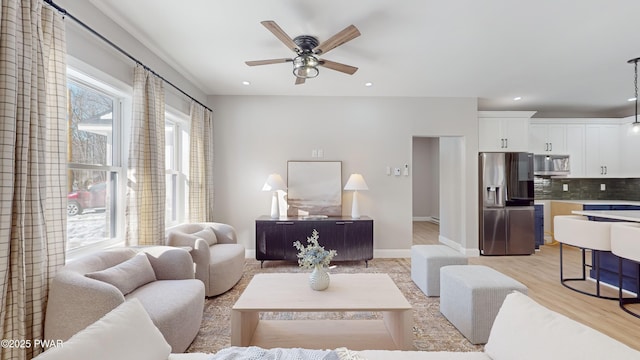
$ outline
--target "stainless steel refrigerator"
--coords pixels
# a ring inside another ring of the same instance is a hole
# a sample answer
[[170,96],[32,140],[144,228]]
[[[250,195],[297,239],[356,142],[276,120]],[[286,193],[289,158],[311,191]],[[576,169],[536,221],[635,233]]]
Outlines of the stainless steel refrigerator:
[[521,152],[510,152],[506,153],[479,153],[479,160],[479,220],[480,229],[479,234],[480,250],[482,255],[524,255],[533,254],[535,250],[534,211],[533,154]]

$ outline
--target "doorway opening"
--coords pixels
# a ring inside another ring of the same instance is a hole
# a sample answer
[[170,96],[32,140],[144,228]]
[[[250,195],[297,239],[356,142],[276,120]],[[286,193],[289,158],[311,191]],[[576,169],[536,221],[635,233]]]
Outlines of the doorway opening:
[[412,146],[412,167],[413,171],[412,186],[412,201],[413,245],[424,244],[438,244],[440,231],[440,137],[413,137]]
[[466,214],[462,210],[467,208],[467,185],[468,175],[465,168],[468,163],[465,152],[465,138],[461,136],[415,136],[412,140],[412,165],[413,169],[412,186],[412,213],[413,219],[433,223],[430,232],[423,231],[421,227],[414,231],[413,238],[417,235],[422,235],[431,243],[441,243],[462,250],[466,245],[467,234],[466,223]]

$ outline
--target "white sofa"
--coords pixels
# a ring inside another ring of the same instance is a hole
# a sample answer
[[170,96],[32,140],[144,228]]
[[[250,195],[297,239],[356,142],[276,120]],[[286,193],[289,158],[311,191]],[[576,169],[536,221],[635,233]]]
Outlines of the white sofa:
[[52,282],[48,300],[44,330],[46,339],[65,341],[73,335],[101,318],[119,305],[134,299],[138,300],[176,353],[185,351],[199,331],[203,315],[204,301],[204,286],[201,281],[194,279],[192,258],[186,250],[163,246],[153,246],[136,248],[115,248],[94,253],[80,258],[64,266]]
[[[397,351],[374,350],[358,351],[353,355],[341,359],[348,360],[460,360],[464,359],[475,360],[567,360],[640,359],[640,353],[617,341],[588,327],[543,307],[519,292],[513,292],[507,296],[500,311],[497,316],[484,352],[457,353],[453,352]],[[123,304],[61,345],[50,349],[35,358],[37,360],[78,360],[82,359],[101,360],[113,359],[126,360],[193,360],[218,359],[215,355],[198,353],[188,354],[170,354],[170,348],[137,301],[128,301]]]

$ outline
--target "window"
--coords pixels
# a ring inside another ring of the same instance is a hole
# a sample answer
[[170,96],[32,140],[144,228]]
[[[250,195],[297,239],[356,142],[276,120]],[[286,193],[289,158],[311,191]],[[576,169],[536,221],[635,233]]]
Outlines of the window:
[[167,227],[179,224],[185,220],[188,198],[188,186],[187,184],[189,144],[188,122],[185,115],[179,115],[174,111],[166,112],[165,133],[165,158],[166,180],[166,213],[165,222]]
[[[131,112],[131,87],[85,64],[74,60],[72,65],[83,72],[68,67],[68,92],[69,110],[68,133],[67,260],[103,248],[123,244],[125,231],[126,189],[126,178]],[[165,127],[166,155],[165,160],[167,193],[166,204],[166,227],[185,222],[188,205],[189,115],[167,105]]]
[[68,188],[67,203],[67,252],[71,255],[88,248],[103,247],[119,241],[118,232],[120,224],[119,210],[120,186],[119,180],[122,169],[118,156],[119,142],[114,139],[121,139],[120,131],[122,120],[120,116],[122,100],[118,96],[103,89],[94,81],[87,83],[81,79],[70,76],[68,82],[69,117],[68,127],[68,169],[67,184]]

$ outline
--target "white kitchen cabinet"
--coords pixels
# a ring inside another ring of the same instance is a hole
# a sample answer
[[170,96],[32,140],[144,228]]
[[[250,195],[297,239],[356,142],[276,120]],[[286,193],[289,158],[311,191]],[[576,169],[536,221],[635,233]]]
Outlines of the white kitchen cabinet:
[[619,125],[586,125],[585,161],[586,165],[586,176],[614,176],[619,175],[619,146],[620,142],[619,129]]
[[529,123],[530,117],[536,112],[507,112],[481,111],[479,114],[479,141],[478,146],[480,152],[529,152],[528,139]]
[[570,166],[570,175],[576,177],[585,176],[585,124],[566,124],[566,152],[569,156]]
[[566,143],[566,124],[537,124],[530,124],[529,129],[529,151],[535,154],[567,154]]

